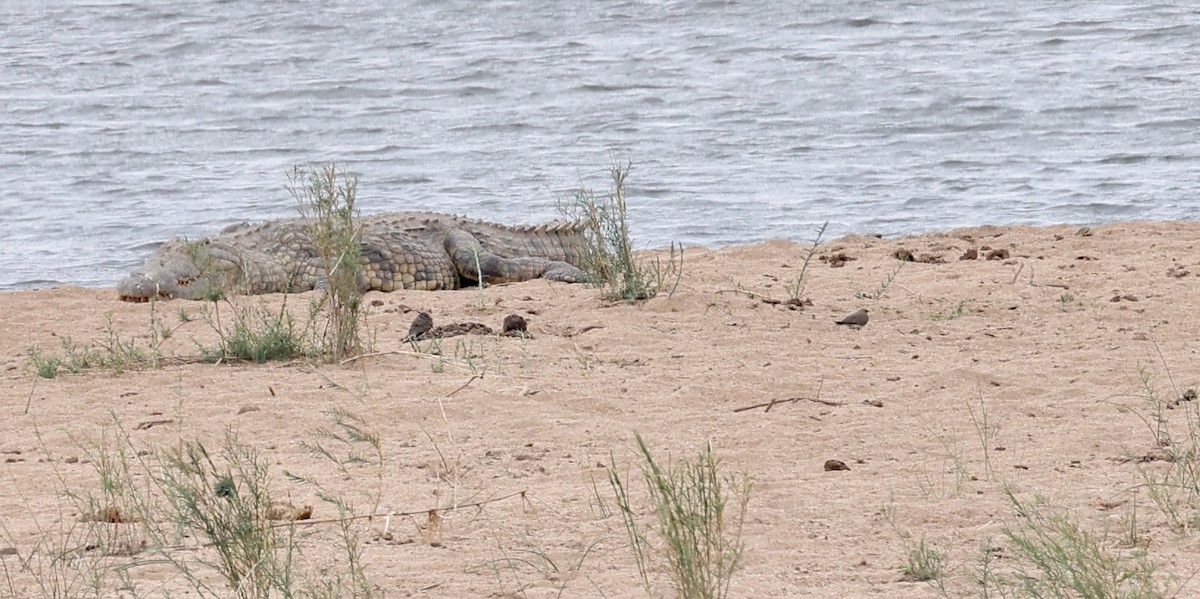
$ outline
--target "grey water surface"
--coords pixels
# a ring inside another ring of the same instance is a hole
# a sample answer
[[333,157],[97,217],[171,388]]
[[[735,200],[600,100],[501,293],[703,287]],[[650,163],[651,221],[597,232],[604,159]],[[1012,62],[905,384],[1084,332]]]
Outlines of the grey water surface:
[[204,236],[230,223],[296,215],[295,203],[283,186],[290,166],[337,159],[359,176],[363,212],[426,208],[519,224],[557,217],[556,206],[582,184],[602,192],[612,160],[634,162],[628,190],[635,241],[641,246],[743,244],[770,238],[810,240],[821,222],[830,221],[830,233],[910,233],[963,225],[1200,218],[1200,5],[1190,2],[1016,0],[597,1],[171,0],[0,0],[0,290],[58,284],[110,286],[171,235]]

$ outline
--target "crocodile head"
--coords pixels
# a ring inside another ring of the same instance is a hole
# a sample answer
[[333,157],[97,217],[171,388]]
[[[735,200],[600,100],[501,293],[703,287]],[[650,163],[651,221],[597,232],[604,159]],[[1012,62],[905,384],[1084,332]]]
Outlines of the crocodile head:
[[220,258],[226,253],[207,240],[190,242],[179,237],[161,245],[149,258],[144,265],[122,280],[117,286],[117,293],[122,301],[146,302],[152,299],[208,299],[218,297],[221,291],[231,287],[229,282],[235,280],[240,271],[235,262]]

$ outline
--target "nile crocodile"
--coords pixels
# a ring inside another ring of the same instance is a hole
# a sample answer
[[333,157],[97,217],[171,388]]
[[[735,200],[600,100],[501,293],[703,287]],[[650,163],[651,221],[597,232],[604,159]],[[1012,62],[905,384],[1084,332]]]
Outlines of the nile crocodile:
[[[576,223],[557,221],[534,226],[507,226],[458,216],[424,212],[395,212],[365,216],[358,219],[362,270],[361,289],[366,290],[420,289],[425,290],[454,289],[474,284],[481,275],[486,284],[523,281],[538,278],[579,283],[587,277],[579,268],[584,229]],[[228,227],[214,237],[191,241],[177,237],[161,245],[142,267],[117,284],[117,294],[125,301],[147,301],[152,298],[202,299],[226,291],[250,294],[305,291],[320,286],[326,273],[312,241],[308,224],[302,217],[255,224],[242,223]]]

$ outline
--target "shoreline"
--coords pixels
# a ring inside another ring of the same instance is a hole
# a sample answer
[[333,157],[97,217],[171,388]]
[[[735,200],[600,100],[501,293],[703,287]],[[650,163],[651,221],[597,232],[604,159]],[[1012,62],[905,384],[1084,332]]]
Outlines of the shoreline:
[[[847,238],[873,238],[889,241],[897,241],[907,239],[915,239],[927,236],[951,236],[975,234],[992,234],[996,232],[1010,231],[1048,229],[1063,227],[1088,228],[1100,228],[1117,226],[1188,225],[1200,225],[1200,220],[1185,220],[1138,220],[1106,221],[1096,224],[1061,223],[1043,225],[1027,224],[1005,225],[973,225],[928,231],[920,233],[902,234],[893,236],[873,233],[850,233],[838,238],[822,239],[825,244]],[[55,283],[42,287],[4,288],[0,285],[0,294],[57,289],[115,289],[116,281],[112,285],[92,286],[75,283]],[[682,246],[688,250],[716,251],[726,249],[777,243],[792,243],[802,245],[811,245],[811,239],[799,241],[785,238],[772,238],[748,244],[735,244],[711,247],[699,245]],[[638,249],[640,253],[660,253],[669,251],[669,246]]]

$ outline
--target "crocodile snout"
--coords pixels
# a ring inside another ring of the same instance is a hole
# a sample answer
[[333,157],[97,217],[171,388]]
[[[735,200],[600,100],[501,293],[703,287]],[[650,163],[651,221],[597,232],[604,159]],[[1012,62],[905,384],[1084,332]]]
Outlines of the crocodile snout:
[[140,272],[129,275],[117,285],[117,294],[121,300],[133,302],[146,302],[153,298],[159,297],[168,299],[174,296],[177,289],[175,283],[157,279]]

